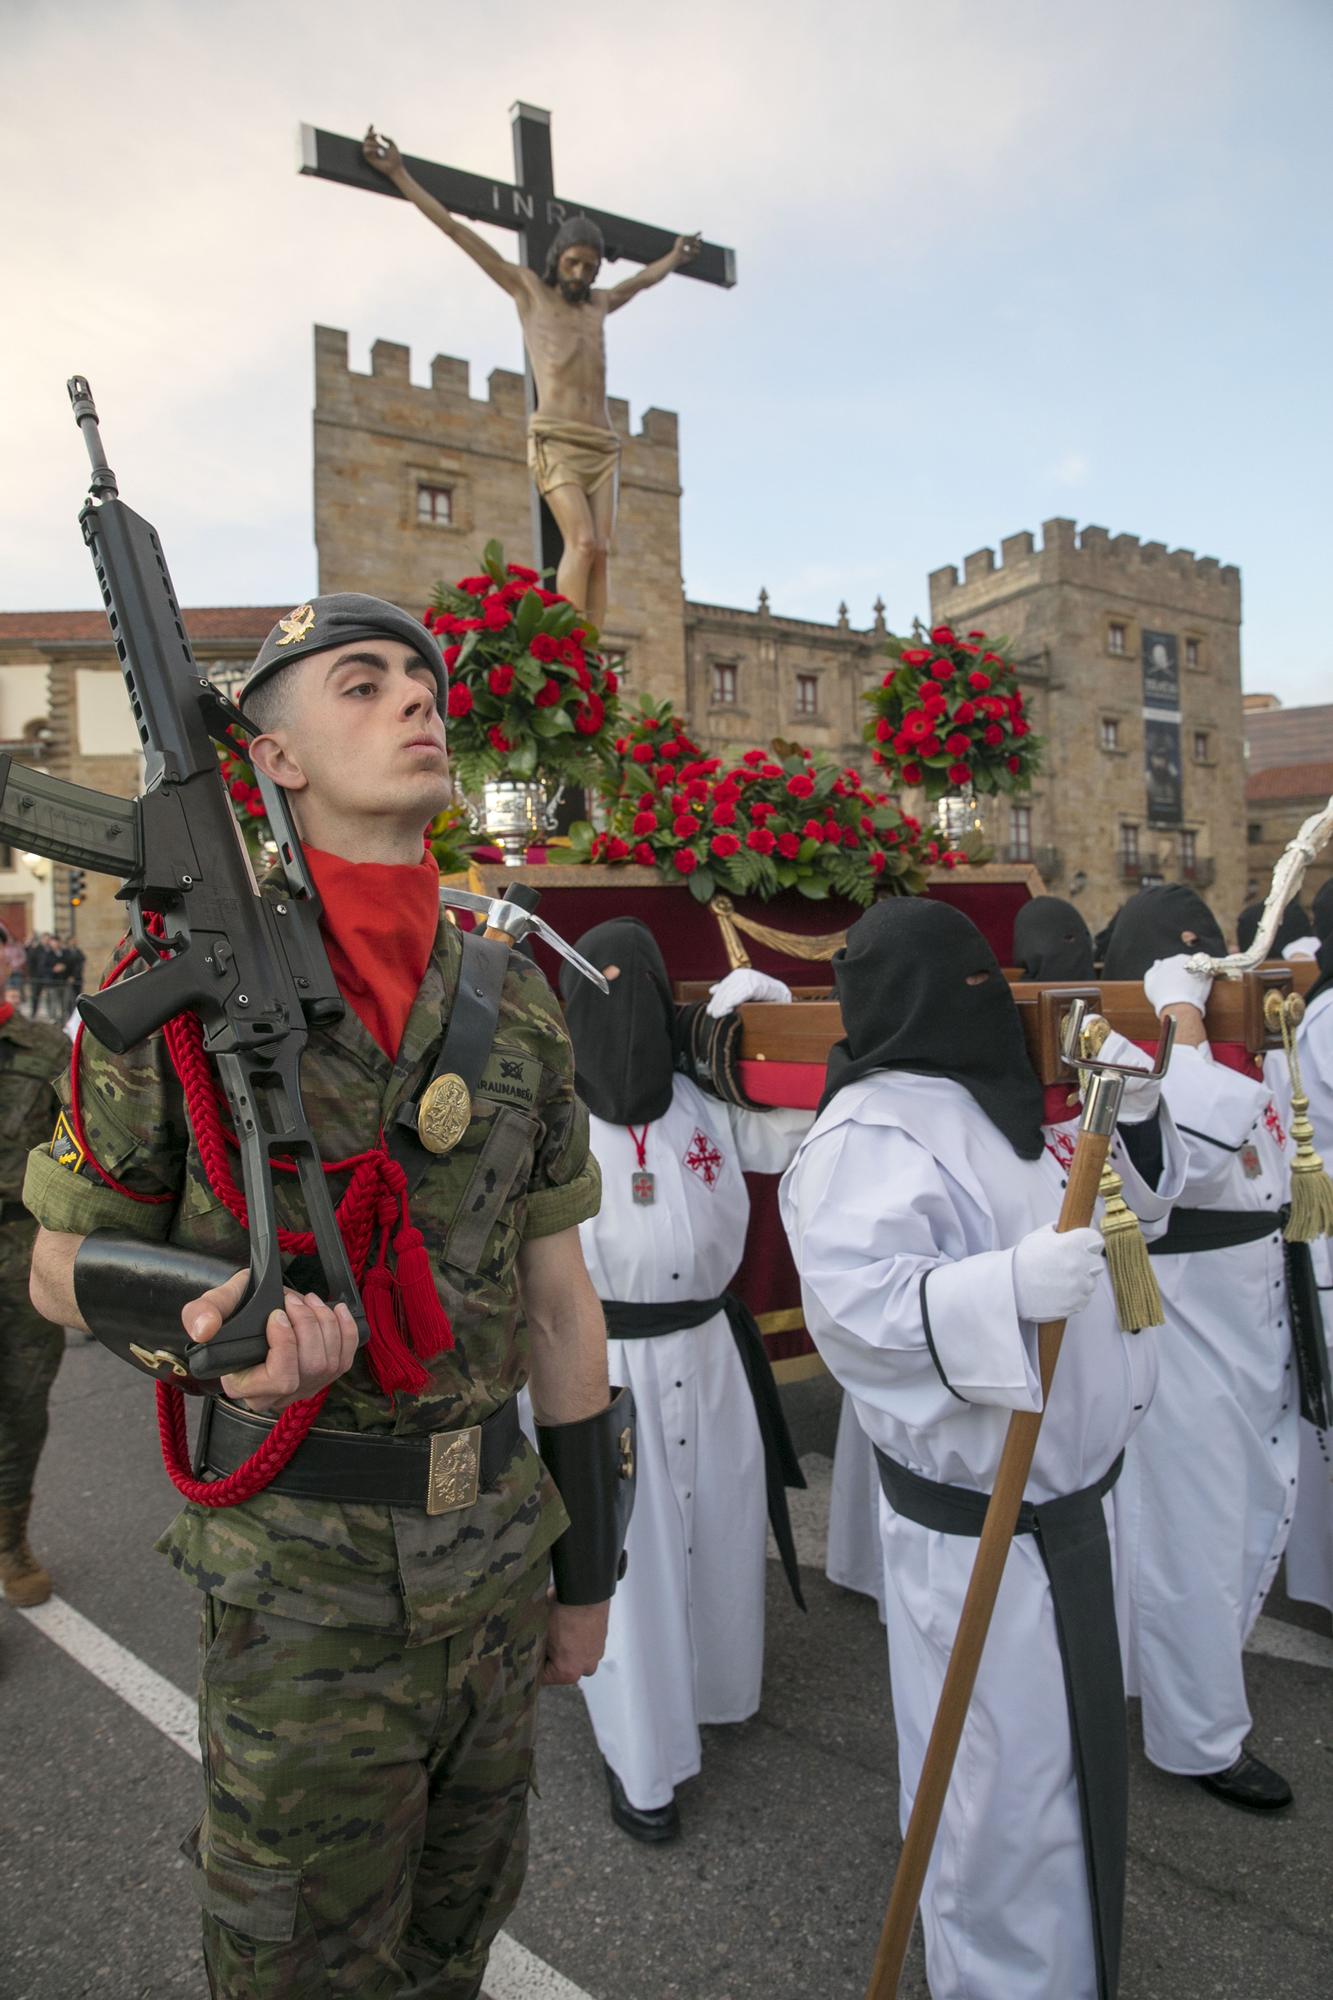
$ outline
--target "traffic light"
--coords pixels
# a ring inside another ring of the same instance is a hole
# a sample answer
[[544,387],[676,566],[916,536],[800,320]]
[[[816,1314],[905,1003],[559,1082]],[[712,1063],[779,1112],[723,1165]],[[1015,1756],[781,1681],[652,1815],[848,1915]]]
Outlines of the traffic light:
[[86,898],[86,874],[83,870],[74,869],[69,872],[68,897],[70,908],[76,910]]

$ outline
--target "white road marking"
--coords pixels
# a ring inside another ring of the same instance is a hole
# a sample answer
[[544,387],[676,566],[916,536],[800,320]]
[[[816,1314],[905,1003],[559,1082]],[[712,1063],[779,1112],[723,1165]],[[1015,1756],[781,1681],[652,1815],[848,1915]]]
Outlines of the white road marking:
[[[833,1461],[824,1454],[812,1453],[802,1456],[800,1463],[807,1482],[806,1488],[789,1490],[788,1500],[798,1561],[802,1566],[825,1570]],[[1333,1638],[1264,1614],[1258,1619],[1245,1647],[1247,1653],[1333,1670]],[[770,1532],[768,1547],[769,1558],[776,1561],[778,1552]]]
[[[96,1626],[57,1595],[46,1603],[21,1613],[39,1631],[195,1761],[200,1762],[196,1701]],[[594,2000],[590,1995],[503,1932],[493,1946],[486,1976],[486,2000]]]
[[1333,1671],[1333,1638],[1267,1615],[1260,1615],[1245,1647],[1245,1652],[1317,1666]]
[[198,1739],[198,1714],[195,1701],[105,1633],[57,1595],[23,1614],[29,1622],[194,1760],[201,1761]]

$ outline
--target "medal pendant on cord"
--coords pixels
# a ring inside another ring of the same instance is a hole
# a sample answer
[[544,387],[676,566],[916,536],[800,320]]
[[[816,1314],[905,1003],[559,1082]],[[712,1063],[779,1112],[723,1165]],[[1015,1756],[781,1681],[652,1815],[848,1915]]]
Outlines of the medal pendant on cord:
[[646,1149],[649,1124],[645,1123],[641,1135],[631,1126],[627,1127],[637,1155],[637,1167],[631,1177],[632,1200],[634,1205],[652,1205],[655,1201],[655,1176],[646,1166]]

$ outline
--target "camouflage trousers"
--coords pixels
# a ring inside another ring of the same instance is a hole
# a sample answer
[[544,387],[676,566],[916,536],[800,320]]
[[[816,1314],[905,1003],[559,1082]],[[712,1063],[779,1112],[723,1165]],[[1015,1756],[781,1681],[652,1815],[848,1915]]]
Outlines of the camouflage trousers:
[[394,1633],[314,1626],[206,1598],[200,1704],[207,1806],[184,1847],[204,1909],[204,1947],[212,2000],[314,2000],[314,1996],[354,1995],[363,2000],[477,2000],[491,1943],[518,1898],[527,1859],[527,1797],[532,1778],[537,1693],[547,1622],[545,1561],[475,1628],[412,1648]]
[[37,1315],[28,1298],[28,1265],[35,1228],[9,1225],[0,1230],[0,1506],[19,1506],[31,1496],[39,1457],[47,1435],[49,1395],[64,1352],[64,1333]]

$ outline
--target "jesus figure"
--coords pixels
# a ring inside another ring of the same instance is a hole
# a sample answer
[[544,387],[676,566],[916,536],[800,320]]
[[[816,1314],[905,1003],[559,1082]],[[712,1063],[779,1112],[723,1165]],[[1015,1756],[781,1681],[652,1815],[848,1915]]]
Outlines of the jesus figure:
[[609,556],[617,502],[620,442],[612,427],[606,400],[605,317],[698,255],[699,235],[679,236],[670,252],[609,289],[593,288],[605,253],[601,231],[587,216],[565,220],[551,244],[542,276],[506,259],[423,188],[407,170],[396,144],[370,127],[363,144],[364,157],[516,302],[536,387],[538,408],[529,420],[528,455],[534,483],[556,519],[564,543],[557,588],[600,628],[605,615]]

